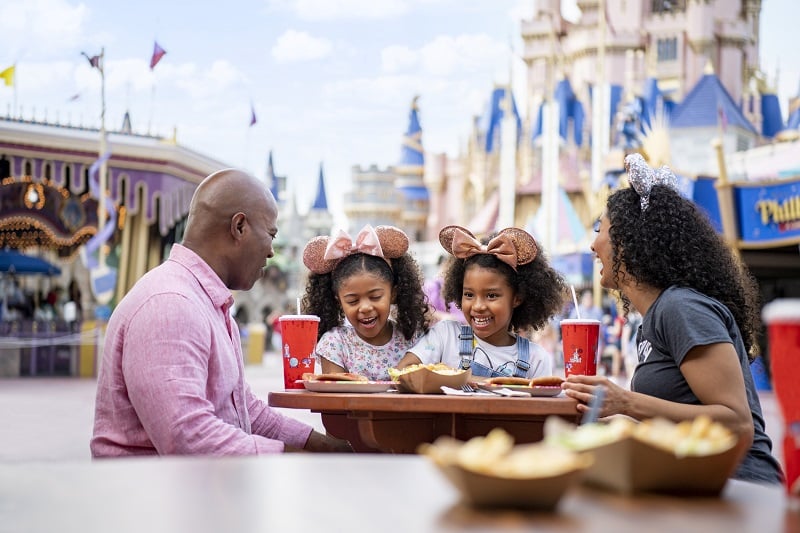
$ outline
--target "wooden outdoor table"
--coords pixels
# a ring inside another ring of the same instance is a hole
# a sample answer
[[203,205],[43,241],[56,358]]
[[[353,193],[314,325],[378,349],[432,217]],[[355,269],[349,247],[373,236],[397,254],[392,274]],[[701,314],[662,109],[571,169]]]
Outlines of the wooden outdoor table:
[[730,481],[720,498],[649,495],[627,496],[576,487],[567,492],[554,513],[472,509],[459,503],[459,494],[424,456],[366,455],[323,455],[300,453],[261,457],[237,458],[187,457],[138,458],[95,461],[0,463],[0,532],[121,533],[310,532],[314,531],[358,533],[365,532],[533,531],[632,532],[762,532],[799,531],[798,500],[787,498],[782,488]]
[[329,434],[350,441],[356,451],[375,451],[395,453],[414,453],[420,443],[433,441],[442,434],[464,440],[487,434],[492,428],[501,427],[511,434],[517,443],[534,442],[542,439],[544,420],[551,415],[561,416],[572,422],[578,422],[577,401],[563,396],[555,397],[506,398],[497,396],[456,396],[389,393],[320,393],[304,391],[281,391],[268,393],[269,406],[298,409],[306,409],[321,413],[324,426]]

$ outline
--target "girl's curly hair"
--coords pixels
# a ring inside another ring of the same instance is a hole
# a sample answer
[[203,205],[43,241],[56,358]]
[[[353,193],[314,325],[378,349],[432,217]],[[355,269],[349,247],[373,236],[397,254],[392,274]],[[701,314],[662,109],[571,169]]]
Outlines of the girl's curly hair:
[[302,303],[304,312],[320,316],[318,339],[324,333],[343,324],[345,317],[338,298],[338,291],[343,281],[354,275],[366,272],[391,283],[396,291],[395,303],[397,312],[394,318],[396,326],[406,340],[411,340],[417,331],[427,333],[432,317],[422,287],[423,275],[417,263],[408,252],[391,260],[391,268],[383,258],[357,252],[341,260],[332,272],[325,274],[310,273]]
[[478,254],[466,259],[449,258],[445,268],[442,293],[446,302],[453,302],[460,310],[464,277],[467,269],[473,267],[490,269],[495,271],[506,279],[516,295],[520,298],[521,304],[513,310],[510,326],[510,331],[521,332],[528,328],[539,329],[545,326],[550,318],[561,311],[567,287],[566,280],[550,266],[540,248],[533,262],[518,266],[516,271],[492,254]]
[[[731,311],[740,331],[752,362],[758,352],[758,336],[761,325],[759,314],[759,292],[758,285],[745,266],[717,233],[705,213],[670,187],[655,185],[651,191],[648,208],[642,211],[638,194],[632,188],[619,189],[608,198],[606,215],[610,223],[609,236],[612,247],[612,274],[617,285],[627,275],[635,280],[662,290],[674,285],[694,289],[719,301]],[[623,306],[627,313],[631,302],[622,294]]]

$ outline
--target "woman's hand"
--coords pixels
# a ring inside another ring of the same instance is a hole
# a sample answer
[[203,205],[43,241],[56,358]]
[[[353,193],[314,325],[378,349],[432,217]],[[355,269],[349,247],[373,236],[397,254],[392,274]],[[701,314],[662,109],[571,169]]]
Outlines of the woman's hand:
[[605,387],[605,398],[600,410],[599,417],[605,417],[618,414],[627,414],[627,408],[629,392],[605,377],[598,376],[570,375],[562,385],[566,396],[576,399],[579,403],[577,407],[579,412],[584,413],[589,410],[589,405],[595,394],[598,386]]

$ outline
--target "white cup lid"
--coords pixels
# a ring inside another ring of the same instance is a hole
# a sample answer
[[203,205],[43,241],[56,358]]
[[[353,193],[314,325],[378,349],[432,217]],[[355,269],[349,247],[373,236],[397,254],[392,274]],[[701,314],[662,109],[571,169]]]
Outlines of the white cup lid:
[[320,322],[320,318],[315,315],[283,315],[279,317],[279,321],[301,320],[310,321],[308,320]]
[[563,319],[559,322],[562,324],[592,324],[590,325],[596,324],[600,325],[600,320],[584,318],[572,318],[568,319]]
[[800,323],[800,299],[793,299],[781,299],[775,300],[764,306],[762,313],[763,321],[767,324],[778,322],[785,322]]

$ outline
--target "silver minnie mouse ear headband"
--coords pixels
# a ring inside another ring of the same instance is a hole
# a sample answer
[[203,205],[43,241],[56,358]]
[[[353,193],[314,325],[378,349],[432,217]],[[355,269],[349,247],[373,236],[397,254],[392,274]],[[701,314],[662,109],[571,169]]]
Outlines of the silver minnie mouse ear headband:
[[655,170],[647,164],[641,154],[637,153],[633,153],[626,156],[624,162],[628,177],[629,182],[633,189],[639,194],[641,209],[643,212],[649,207],[649,198],[653,185],[664,185],[676,189],[676,177],[669,167],[665,165]]

